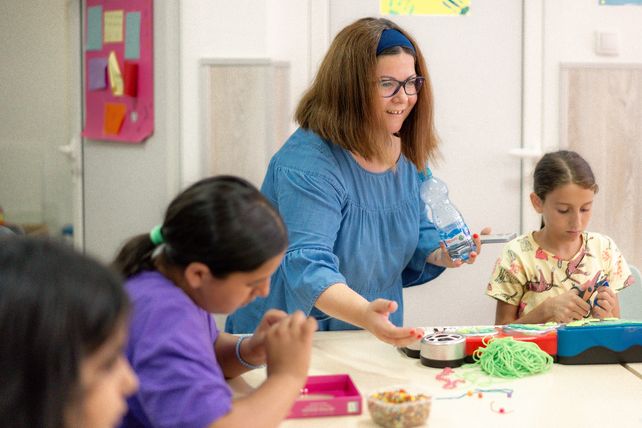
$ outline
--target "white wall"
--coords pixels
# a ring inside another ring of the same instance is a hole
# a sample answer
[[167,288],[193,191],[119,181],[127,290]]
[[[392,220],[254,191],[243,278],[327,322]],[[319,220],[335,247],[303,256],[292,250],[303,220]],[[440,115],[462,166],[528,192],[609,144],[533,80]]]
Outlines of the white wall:
[[85,140],[83,154],[84,166],[85,250],[107,262],[112,260],[120,246],[131,236],[148,232],[161,221],[167,205],[179,190],[179,139],[180,133],[179,110],[179,69],[178,65],[179,49],[179,8],[174,0],[155,0],[154,5],[154,102],[155,122],[153,135],[141,144],[128,144]]
[[[528,104],[524,108],[524,137],[526,146],[546,152],[560,149],[560,64],[571,63],[595,64],[604,63],[633,63],[642,64],[642,7],[633,5],[613,6],[601,6],[595,0],[545,0],[541,2],[525,2],[528,7],[526,19],[528,24],[525,36],[527,43],[524,86]],[[600,56],[595,53],[595,39],[597,31],[615,31],[619,33],[620,51],[619,56]],[[531,207],[526,197],[533,187],[531,181],[527,179],[524,195],[524,228],[528,230],[539,227],[539,218]],[[524,170],[525,176],[529,177],[534,167],[534,162],[526,161]]]
[[67,161],[57,150],[58,146],[68,144],[70,137],[70,68],[72,50],[69,46],[70,38],[68,20],[67,0],[40,2],[28,0],[16,2],[1,2],[0,9],[0,55],[2,63],[0,70],[0,170],[0,205],[4,208],[7,220],[22,223],[47,223],[52,234],[59,234],[61,225],[71,221],[71,178]]
[[[560,96],[559,81],[561,63],[642,63],[642,6],[625,5],[621,6],[600,6],[596,0],[544,0],[544,62],[543,66],[544,86],[544,101],[546,105],[543,127],[543,146],[545,150],[557,150],[559,142],[559,100]],[[621,53],[617,56],[599,56],[594,51],[596,31],[619,31]]]
[[[326,35],[328,30],[324,28],[326,0],[242,0],[233,2],[204,0],[181,1],[181,96],[182,186],[186,185],[204,176],[204,126],[202,122],[201,78],[198,61],[205,58],[211,59],[266,58],[276,61],[289,62],[290,88],[289,106],[294,109],[301,94],[307,87],[315,72],[320,50],[325,50],[327,40],[319,40],[319,34]],[[294,121],[290,122],[290,129],[295,130]]]
[[[490,224],[498,232],[519,229],[520,160],[508,156],[506,148],[524,145],[529,148],[552,150],[558,147],[558,71],[560,62],[611,61],[641,62],[640,41],[642,7],[600,7],[595,0],[549,0],[524,3],[524,41],[521,32],[521,16],[506,24],[501,17],[514,16],[521,6],[515,0],[508,2],[479,1],[472,5],[472,14],[464,19],[472,32],[463,40],[457,30],[457,18],[433,18],[417,32],[429,62],[436,94],[437,125],[443,139],[444,161],[435,170],[449,181],[453,198],[474,230]],[[200,178],[199,142],[202,138],[198,121],[198,59],[203,56],[222,57],[260,57],[291,61],[291,107],[295,107],[301,92],[307,87],[330,40],[339,29],[357,17],[377,14],[378,2],[329,0],[288,1],[276,0],[237,2],[232,6],[219,1],[192,1],[182,2],[182,53],[183,183]],[[447,272],[431,284],[406,290],[407,322],[420,324],[489,322],[493,319],[494,303],[483,295],[483,285],[502,246],[487,246],[475,266]],[[619,58],[596,57],[592,51],[594,30],[616,28],[621,32],[623,53]],[[538,220],[528,204],[524,208],[523,231],[536,227]],[[504,99],[515,90],[523,92],[523,100],[509,105],[496,104],[494,98]],[[508,170],[513,171],[511,179],[499,178],[484,187],[482,178]],[[527,159],[523,165],[524,177],[531,173],[533,163]],[[412,24],[418,17],[398,17],[401,25]],[[451,42],[450,52],[434,45],[445,45],[444,40]],[[506,84],[497,84],[497,72],[507,79]],[[522,41],[525,58],[519,57]],[[526,194],[530,188],[530,181],[526,179]],[[475,83],[489,82],[490,88]],[[519,135],[523,120],[524,136]],[[443,38],[433,37],[441,31]]]
[[201,58],[267,58],[267,36],[266,27],[267,5],[266,1],[243,0],[231,2],[202,0],[180,1],[181,28],[180,61],[181,79],[180,83],[181,93],[181,101],[177,112],[181,115],[182,184],[187,185],[203,177],[204,153],[202,146],[204,139],[201,117],[201,77],[198,63]]
[[[219,0],[156,0],[155,7],[156,130],[154,136],[141,147],[89,142],[86,146],[85,187],[87,250],[109,259],[122,240],[132,234],[145,231],[159,221],[167,203],[178,189],[202,177],[198,60],[203,57],[228,58],[269,58],[291,62],[291,108],[309,83],[336,27],[330,28],[331,14],[342,8],[355,8],[355,2],[320,0],[238,0],[230,3]],[[559,62],[611,62],[642,63],[642,7],[629,6],[611,7],[599,6],[597,0],[526,0],[526,57],[524,64],[525,117],[521,118],[519,105],[504,119],[509,125],[524,120],[524,141],[549,150],[558,148]],[[49,187],[19,187],[35,184],[40,170],[27,180],[15,180],[19,172],[33,168],[32,156],[48,150],[38,144],[43,140],[31,131],[65,119],[65,112],[40,101],[35,94],[51,91],[54,85],[62,85],[63,55],[52,57],[46,40],[50,34],[64,34],[64,25],[59,23],[59,3],[49,5],[51,19],[14,28],[17,21],[6,10],[7,2],[2,2],[0,36],[13,42],[0,45],[3,61],[1,80],[3,103],[0,107],[0,174],[11,171],[10,178],[0,176],[0,196],[29,212],[33,207],[18,205],[24,193],[42,201],[43,192],[58,197],[68,190],[55,185],[56,176],[49,170],[42,179]],[[515,168],[503,152],[495,152],[474,141],[484,138],[513,139],[501,124],[489,128],[478,113],[482,112],[496,121],[499,111],[488,111],[487,95],[478,93],[463,97],[457,84],[472,79],[486,79],[487,61],[500,61],[508,50],[514,51],[521,38],[517,35],[510,39],[495,41],[489,56],[461,69],[455,79],[446,77],[447,67],[464,62],[467,54],[483,49],[474,39],[461,41],[464,51],[453,50],[450,59],[424,43],[434,80],[437,102],[438,125],[443,136],[446,158],[438,173],[450,180],[454,199],[474,229],[490,223],[498,231],[514,228],[515,224],[471,207],[486,207],[489,202],[501,204],[501,197],[517,198],[513,183],[498,183],[490,192],[468,189],[458,183],[474,183],[481,174],[494,174],[487,162],[497,162],[500,168]],[[491,313],[492,302],[479,295],[475,313],[460,311],[461,304],[486,276],[485,270],[472,283],[453,270],[429,286],[411,289],[406,292],[410,319],[443,321],[483,319]],[[622,53],[619,57],[598,57],[592,51],[595,30],[616,29],[620,32]],[[453,148],[467,140],[466,154],[477,162],[459,172]],[[439,113],[460,106],[460,118],[475,124],[479,132],[470,134],[454,118]],[[69,135],[55,131],[46,137],[48,145],[66,144]],[[11,157],[12,150],[35,138],[37,142],[22,157]],[[489,247],[483,252],[479,267],[493,260],[500,246]],[[39,61],[51,70],[46,77],[29,70],[29,64]],[[491,2],[474,1],[471,16],[465,18],[475,26],[475,13]],[[34,59],[18,61],[16,52],[29,49]],[[450,25],[452,18],[431,21],[431,25]],[[371,15],[378,1],[359,11]],[[491,13],[500,16],[504,8],[496,6]],[[24,39],[10,39],[12,34],[27,34]],[[517,0],[505,4],[513,10]],[[493,28],[478,27],[480,34]]]

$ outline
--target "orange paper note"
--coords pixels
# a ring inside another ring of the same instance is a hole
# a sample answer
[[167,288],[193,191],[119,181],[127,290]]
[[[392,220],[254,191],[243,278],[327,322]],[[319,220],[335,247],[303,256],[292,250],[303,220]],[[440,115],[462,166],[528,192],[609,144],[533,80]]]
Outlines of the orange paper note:
[[106,102],[104,110],[104,127],[103,129],[105,134],[113,135],[117,135],[120,131],[121,127],[123,123],[126,111],[126,105],[122,103],[112,103]]

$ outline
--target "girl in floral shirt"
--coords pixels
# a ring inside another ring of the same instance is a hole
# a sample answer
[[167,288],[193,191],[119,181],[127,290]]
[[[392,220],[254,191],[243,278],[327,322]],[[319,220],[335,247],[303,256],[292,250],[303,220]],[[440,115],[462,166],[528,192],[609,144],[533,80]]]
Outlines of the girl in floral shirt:
[[534,170],[534,191],[530,196],[534,209],[542,215],[543,227],[539,230],[520,236],[507,244],[496,264],[486,293],[497,300],[496,324],[519,323],[568,322],[586,317],[606,318],[619,317],[620,311],[617,293],[633,283],[634,279],[625,260],[613,240],[606,236],[586,230],[592,214],[593,198],[598,189],[592,170],[586,161],[576,153],[568,150],[545,154]]

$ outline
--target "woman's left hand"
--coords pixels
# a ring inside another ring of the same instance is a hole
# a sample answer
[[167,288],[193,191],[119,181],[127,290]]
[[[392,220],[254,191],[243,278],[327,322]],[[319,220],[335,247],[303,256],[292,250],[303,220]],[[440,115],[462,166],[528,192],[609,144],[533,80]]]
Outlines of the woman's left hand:
[[[465,263],[470,264],[474,263],[481,250],[482,244],[479,234],[475,233],[473,237],[477,250],[470,253],[469,259],[465,262],[459,259],[455,260],[451,259],[444,243],[440,242],[440,248],[431,253],[428,258],[428,262],[435,265],[450,268],[457,268]],[[482,235],[487,235],[491,233],[492,229],[489,227],[484,227],[480,233]]]
[[[473,234],[473,239],[475,243],[477,248],[477,252],[475,252],[471,253],[471,257],[467,262],[467,263],[472,264],[481,251],[482,245],[480,235],[489,235],[493,232],[491,227],[484,227],[480,232],[480,234]],[[474,253],[474,257],[472,256]]]

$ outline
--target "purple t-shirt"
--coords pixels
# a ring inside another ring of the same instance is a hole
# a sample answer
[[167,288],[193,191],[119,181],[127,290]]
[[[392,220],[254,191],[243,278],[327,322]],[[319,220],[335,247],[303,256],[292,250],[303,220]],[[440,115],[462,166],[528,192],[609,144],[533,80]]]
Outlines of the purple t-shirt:
[[129,410],[122,423],[121,428],[146,427],[159,427],[204,428],[231,410],[232,394],[214,354],[214,344],[219,333],[212,316],[193,302],[182,290],[158,272],[146,271],[126,280],[125,286],[133,305],[126,354],[129,361],[138,376],[140,385],[137,393],[128,400]]

